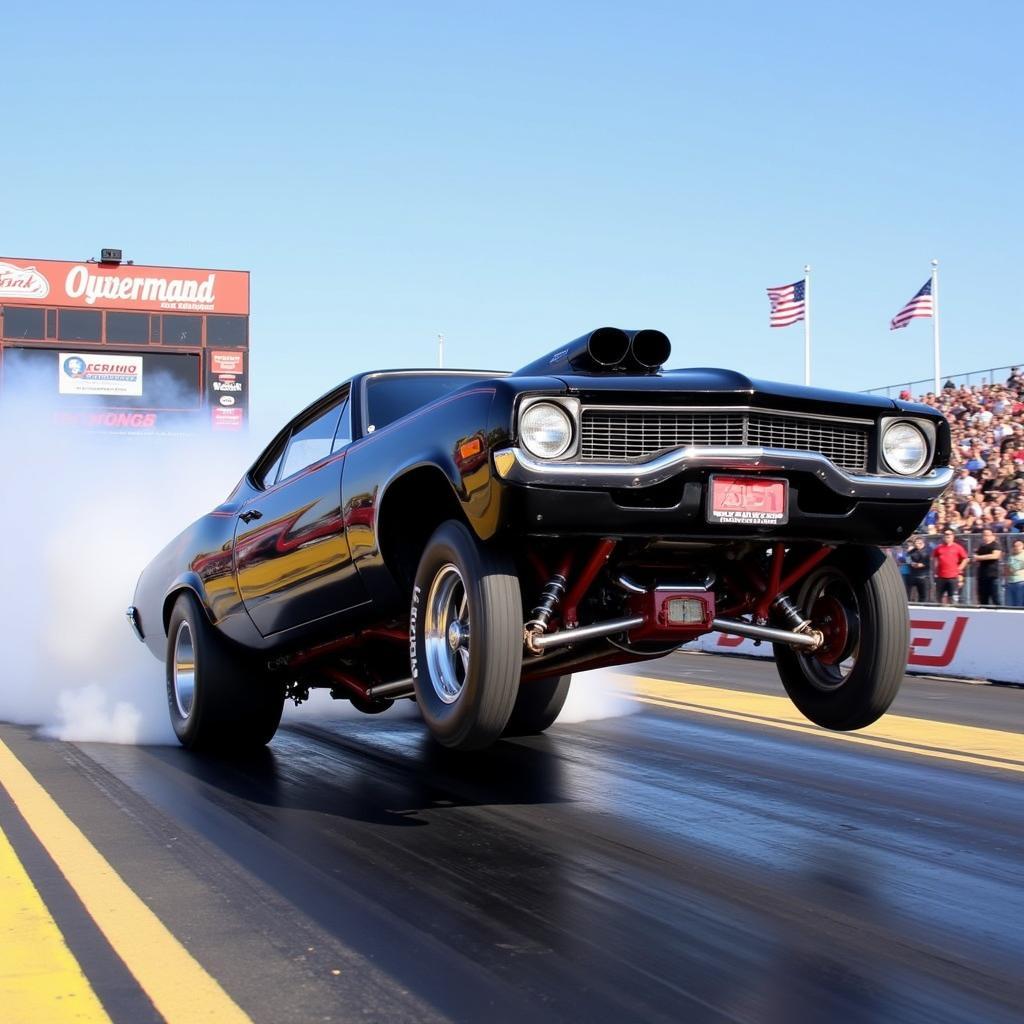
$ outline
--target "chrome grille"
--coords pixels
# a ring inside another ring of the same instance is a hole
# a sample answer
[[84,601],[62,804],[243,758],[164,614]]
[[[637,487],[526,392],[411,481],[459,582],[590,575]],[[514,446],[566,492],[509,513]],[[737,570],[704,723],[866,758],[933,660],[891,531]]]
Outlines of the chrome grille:
[[616,410],[589,408],[582,411],[580,460],[599,462],[627,462],[644,460],[662,452],[689,446],[754,446],[820,453],[842,469],[864,472],[867,468],[869,428],[866,424],[790,416],[778,413],[747,410],[678,411]]

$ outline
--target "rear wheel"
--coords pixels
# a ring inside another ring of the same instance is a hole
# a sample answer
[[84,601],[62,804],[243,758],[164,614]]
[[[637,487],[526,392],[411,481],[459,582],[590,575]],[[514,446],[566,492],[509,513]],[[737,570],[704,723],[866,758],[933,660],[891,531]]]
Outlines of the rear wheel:
[[414,582],[410,622],[413,679],[417,703],[432,735],[444,746],[459,749],[479,749],[494,743],[503,733],[515,704],[522,663],[523,627],[520,586],[511,558],[503,550],[480,543],[462,522],[450,520],[439,526],[426,545]]
[[503,735],[508,736],[519,736],[534,735],[544,732],[557,720],[567,698],[572,678],[571,674],[521,683],[512,713]]
[[279,724],[283,708],[284,689],[257,669],[213,629],[193,594],[186,592],[177,599],[169,621],[166,666],[167,699],[172,726],[181,744],[190,749],[243,751],[265,745],[273,736]]
[[855,730],[873,723],[889,708],[904,677],[909,646],[909,625],[905,589],[896,564],[876,547],[858,546],[839,549],[803,580],[795,603],[825,639],[821,649],[806,653],[782,644],[774,644],[775,662],[784,687],[798,709],[815,724],[834,730]]

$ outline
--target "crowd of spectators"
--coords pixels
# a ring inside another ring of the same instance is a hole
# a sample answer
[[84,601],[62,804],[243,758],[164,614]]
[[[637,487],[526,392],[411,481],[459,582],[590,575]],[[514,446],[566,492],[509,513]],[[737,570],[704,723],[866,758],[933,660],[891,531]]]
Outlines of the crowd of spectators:
[[[1005,382],[958,386],[949,380],[938,395],[930,393],[916,399],[941,411],[950,423],[952,439],[952,464],[957,470],[953,484],[934,504],[913,539],[896,553],[911,600],[1024,606],[1024,374],[1015,366]],[[899,396],[910,400],[909,390]]]

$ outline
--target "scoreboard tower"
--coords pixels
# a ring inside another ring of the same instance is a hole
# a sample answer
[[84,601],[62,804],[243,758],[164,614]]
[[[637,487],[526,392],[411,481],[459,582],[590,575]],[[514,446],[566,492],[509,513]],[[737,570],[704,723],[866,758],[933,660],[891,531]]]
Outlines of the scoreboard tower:
[[109,431],[174,433],[242,430],[248,418],[249,328],[249,271],[143,266],[123,261],[120,250],[104,249],[98,261],[70,262],[0,257],[0,403],[14,402],[60,425]]

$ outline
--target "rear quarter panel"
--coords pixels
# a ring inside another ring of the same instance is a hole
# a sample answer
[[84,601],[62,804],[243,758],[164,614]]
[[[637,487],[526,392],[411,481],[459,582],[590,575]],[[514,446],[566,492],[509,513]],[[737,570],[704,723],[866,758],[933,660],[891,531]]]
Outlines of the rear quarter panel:
[[237,506],[233,503],[215,509],[189,526],[162,549],[144,569],[137,584],[133,603],[137,609],[146,645],[159,658],[164,658],[166,642],[164,607],[169,595],[178,590],[189,589],[197,596],[211,621],[226,634],[242,643],[253,644],[258,636],[240,600],[233,567],[232,548]]

